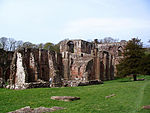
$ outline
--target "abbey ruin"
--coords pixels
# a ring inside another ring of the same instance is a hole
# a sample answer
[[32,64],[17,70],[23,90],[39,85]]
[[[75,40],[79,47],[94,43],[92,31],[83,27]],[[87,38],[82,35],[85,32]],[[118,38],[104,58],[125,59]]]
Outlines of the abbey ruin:
[[[0,63],[5,65],[0,65],[0,74],[1,84],[3,80],[8,81],[9,85],[8,84],[7,88],[14,89],[23,89],[35,87],[39,87],[40,84],[41,86],[42,87],[49,87],[50,83],[49,82],[50,78],[52,79],[51,83],[51,87],[72,86],[86,85],[90,84],[101,83],[101,81],[109,80],[113,80],[116,75],[116,64],[118,64],[119,59],[123,57],[122,55],[123,49],[125,46],[127,42],[125,41],[118,42],[112,43],[100,44],[95,41],[96,42],[89,42],[82,40],[66,40],[61,42],[60,47],[60,53],[56,53],[55,51],[49,51],[41,49],[29,48],[23,48],[19,49],[14,52],[7,52],[3,50],[0,50],[1,54],[2,52],[0,59]],[[5,63],[9,64],[6,70]],[[4,54],[8,55],[6,56],[8,57],[4,57]]]

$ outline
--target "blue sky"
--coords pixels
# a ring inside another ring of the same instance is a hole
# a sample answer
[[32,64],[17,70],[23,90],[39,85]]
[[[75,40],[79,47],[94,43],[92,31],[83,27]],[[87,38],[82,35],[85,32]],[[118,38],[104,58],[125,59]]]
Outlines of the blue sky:
[[121,40],[128,40],[134,37],[139,37],[146,44],[150,37],[150,0],[0,0],[0,37],[4,36],[9,38],[13,38],[17,40],[29,41],[33,43],[43,43],[48,42],[57,43],[62,40],[66,38],[73,39],[82,39],[87,40],[91,39],[92,40],[96,38],[101,39],[105,37],[109,37],[118,38]]

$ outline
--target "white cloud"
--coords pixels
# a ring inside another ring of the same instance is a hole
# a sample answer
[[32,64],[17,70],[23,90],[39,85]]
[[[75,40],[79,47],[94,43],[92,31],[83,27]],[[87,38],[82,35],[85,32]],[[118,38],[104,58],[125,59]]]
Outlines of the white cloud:
[[64,34],[68,34],[85,32],[114,32],[118,33],[116,32],[129,31],[133,31],[150,29],[150,21],[148,20],[142,20],[126,18],[125,19],[123,18],[115,18],[111,19],[107,18],[89,18],[87,19],[83,19],[74,21],[67,23],[63,32]]
[[99,38],[110,37],[117,38],[121,40],[128,40],[134,37],[139,37],[146,44],[149,38],[150,22],[150,20],[143,19],[125,18],[88,18],[86,19],[82,19],[74,21],[72,21],[66,24],[66,25],[62,31],[62,32],[61,36],[64,38],[74,39],[78,39],[80,38],[85,40],[89,39],[93,39],[92,40],[96,38],[101,39]]

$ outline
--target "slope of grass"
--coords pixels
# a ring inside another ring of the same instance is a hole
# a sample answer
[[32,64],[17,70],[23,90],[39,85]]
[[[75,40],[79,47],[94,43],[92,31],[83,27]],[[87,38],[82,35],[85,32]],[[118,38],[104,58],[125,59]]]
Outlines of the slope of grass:
[[[49,107],[58,106],[66,108],[65,110],[62,110],[54,112],[55,113],[108,113],[149,113],[150,111],[141,109],[142,106],[150,104],[150,76],[147,76],[145,81],[140,81],[132,82],[129,78],[113,80],[114,81],[107,81],[103,84],[99,85],[86,86],[78,87],[54,88],[39,88],[23,90],[18,90],[0,89],[0,113],[3,113],[16,110],[26,106],[31,106],[32,108],[41,107],[39,106]],[[80,100],[75,101],[71,102],[67,102],[52,100],[49,98],[52,96],[77,96],[81,98]],[[104,97],[112,94],[115,94],[115,96],[110,98],[106,98]]]

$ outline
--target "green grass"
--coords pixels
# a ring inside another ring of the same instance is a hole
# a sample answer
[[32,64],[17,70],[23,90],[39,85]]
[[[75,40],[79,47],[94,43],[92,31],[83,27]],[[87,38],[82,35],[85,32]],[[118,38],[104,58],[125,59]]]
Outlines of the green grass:
[[[66,108],[65,110],[60,110],[53,113],[150,113],[150,110],[143,110],[142,107],[144,105],[150,105],[150,76],[146,76],[144,81],[140,81],[132,82],[129,78],[113,80],[114,81],[107,81],[103,84],[99,85],[86,86],[78,87],[54,88],[39,88],[23,90],[18,90],[0,89],[0,113],[3,113],[16,110],[26,106],[31,106],[32,108],[41,107],[39,106],[48,107],[58,106]],[[66,102],[53,100],[50,99],[51,96],[77,96],[81,98],[80,100],[70,102]],[[115,94],[116,96],[109,98],[104,97],[112,94]]]

